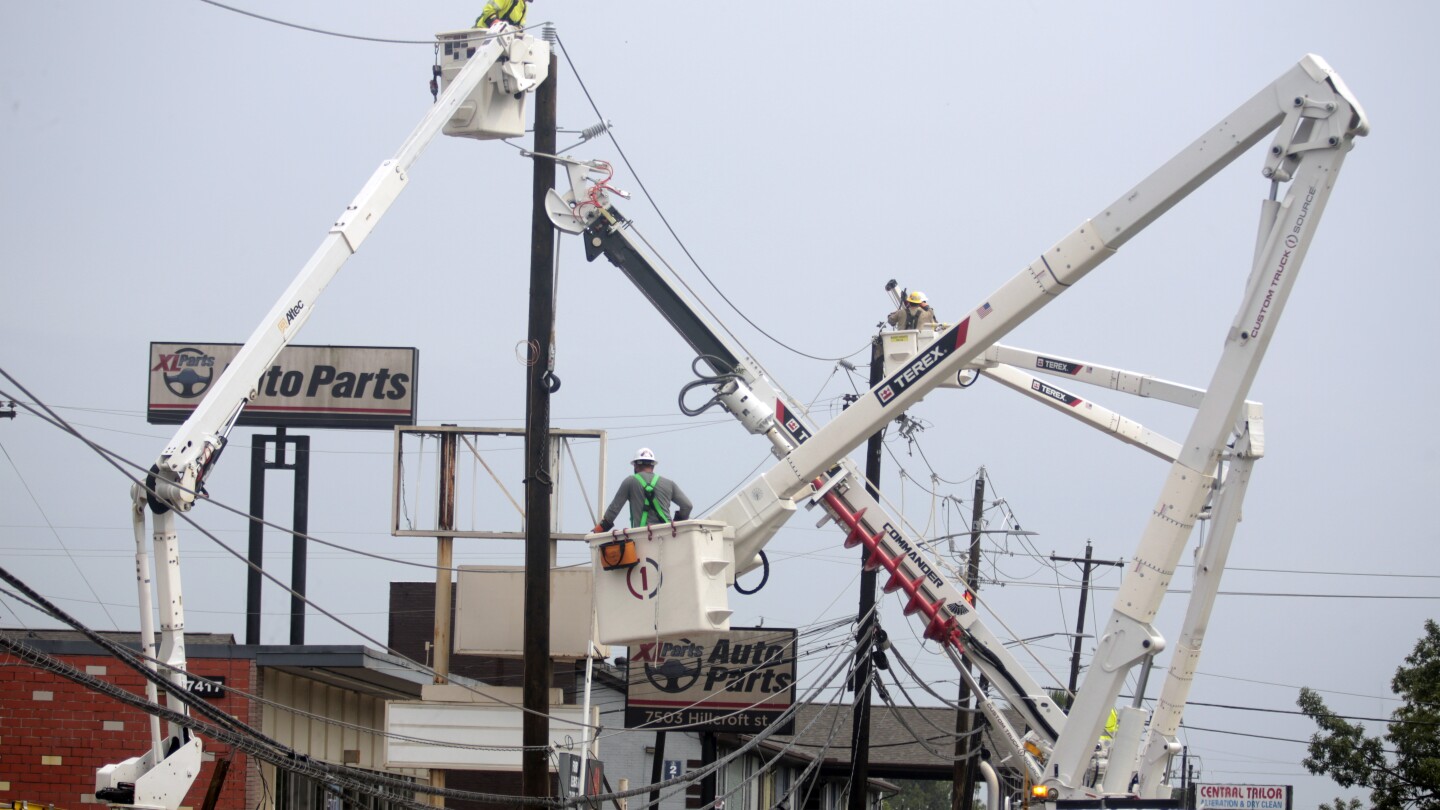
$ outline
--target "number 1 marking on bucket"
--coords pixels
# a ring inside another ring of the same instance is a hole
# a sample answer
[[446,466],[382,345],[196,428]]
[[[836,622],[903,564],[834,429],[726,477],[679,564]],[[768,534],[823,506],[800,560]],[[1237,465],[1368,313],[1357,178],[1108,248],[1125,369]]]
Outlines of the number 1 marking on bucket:
[[[630,569],[627,578],[627,584],[631,593],[635,598],[640,600],[651,599],[655,597],[663,582],[663,575],[656,561],[652,558],[647,557],[639,564]],[[651,585],[651,579],[655,581],[652,589]]]

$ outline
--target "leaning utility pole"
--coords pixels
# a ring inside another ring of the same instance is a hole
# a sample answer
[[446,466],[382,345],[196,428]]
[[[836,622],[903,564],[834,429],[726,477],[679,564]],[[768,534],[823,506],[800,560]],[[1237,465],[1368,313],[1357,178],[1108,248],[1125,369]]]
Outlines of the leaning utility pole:
[[547,79],[536,88],[531,262],[526,393],[525,492],[525,529],[524,664],[522,742],[522,796],[533,798],[549,797],[550,783],[547,748],[549,741],[549,689],[552,678],[549,629],[551,608],[550,575],[552,551],[551,482],[549,461],[550,397],[553,380],[551,362],[554,316],[554,231],[545,207],[546,194],[555,186],[555,162],[547,156],[556,152],[557,82],[558,60],[552,51]]
[[[974,776],[973,762],[980,746],[974,743],[973,736],[976,727],[973,722],[974,713],[970,707],[971,697],[968,682],[962,677],[959,684],[956,720],[955,762],[953,768],[952,810],[971,810]],[[973,495],[970,544],[966,577],[967,595],[978,590],[980,557],[981,522],[984,514],[985,480],[985,471],[983,467],[977,471]]]
[[[862,544],[861,549],[862,570],[860,579],[858,643],[853,678],[855,695],[852,722],[851,769],[850,789],[847,810],[865,810],[868,806],[868,760],[869,746],[872,661],[877,625],[874,619],[875,590],[878,572],[866,566],[868,553]],[[883,429],[871,435],[868,441],[865,472],[867,493],[878,500],[884,433]],[[883,378],[883,351],[881,338],[877,335],[873,341],[868,384],[872,390]]]

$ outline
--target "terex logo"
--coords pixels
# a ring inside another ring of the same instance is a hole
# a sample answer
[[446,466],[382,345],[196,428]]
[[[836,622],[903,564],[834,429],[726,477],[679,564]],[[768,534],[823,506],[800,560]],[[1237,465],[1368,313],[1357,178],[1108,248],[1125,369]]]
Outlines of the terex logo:
[[929,348],[915,357],[878,387],[875,390],[875,395],[881,406],[889,405],[901,394],[910,388],[966,342],[968,332],[969,318],[939,336]]
[[802,444],[810,438],[810,433],[796,417],[787,410],[783,401],[777,400],[775,407],[776,418],[781,425],[795,440],[798,444]]
[[1057,388],[1048,385],[1038,380],[1032,380],[1031,388],[1038,393],[1071,407],[1074,407],[1083,401],[1081,398]]
[[158,361],[150,372],[161,372],[166,387],[176,396],[183,398],[194,398],[202,395],[214,378],[215,358],[196,348],[186,346],[172,354],[161,354]]
[[1041,356],[1037,356],[1036,361],[1036,368],[1061,374],[1076,375],[1084,368],[1082,364]]

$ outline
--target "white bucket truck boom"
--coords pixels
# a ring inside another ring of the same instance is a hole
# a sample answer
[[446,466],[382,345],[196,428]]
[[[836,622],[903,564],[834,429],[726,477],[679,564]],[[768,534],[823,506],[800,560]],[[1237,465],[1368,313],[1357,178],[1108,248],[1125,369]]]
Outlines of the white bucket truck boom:
[[[1258,444],[1258,413],[1245,400],[1345,157],[1370,126],[1358,103],[1334,71],[1318,56],[1308,55],[1156,171],[1068,235],[933,339],[822,429],[809,425],[809,416],[770,379],[758,362],[729,342],[677,285],[659,272],[631,238],[625,220],[610,206],[603,184],[589,184],[586,174],[598,165],[569,160],[571,192],[551,200],[552,219],[561,230],[583,234],[591,258],[603,254],[627,274],[714,370],[716,399],[752,432],[768,437],[779,462],[705,517],[734,527],[734,566],[740,573],[758,564],[758,553],[806,498],[847,530],[846,546],[865,545],[868,566],[889,572],[884,590],[902,593],[906,613],[919,616],[926,637],[940,642],[974,688],[966,663],[975,666],[1025,725],[1016,729],[983,694],[981,705],[1009,756],[1022,763],[1036,801],[1054,807],[1092,807],[1109,798],[1135,803],[1142,793],[1157,806],[1171,806],[1158,784],[1194,669],[1228,540],[1217,535],[1201,553],[1213,576],[1186,619],[1181,648],[1142,751],[1138,729],[1128,733],[1131,762],[1111,764],[1112,780],[1091,785],[1086,776],[1100,733],[1130,670],[1166,646],[1153,621],[1196,521],[1217,488],[1217,465],[1229,459],[1233,485],[1212,503],[1216,511],[1237,510]],[[848,453],[935,388],[974,368],[1021,389],[1035,387],[1000,367],[1003,336],[1086,275],[1159,216],[1273,131],[1262,169],[1271,197],[1262,203],[1259,242],[1239,310],[1224,338],[1224,353],[1205,392],[1115,370],[1108,384],[1120,391],[1134,385],[1198,408],[1184,442],[1169,441],[1109,412],[1091,422],[1172,463],[1100,638],[1095,657],[1067,715],[1025,672],[928,556],[866,491]],[[1233,432],[1242,438],[1233,449],[1227,446]],[[597,572],[597,592],[607,573]]]
[[[393,157],[382,163],[330,228],[323,242],[251,334],[232,362],[167,445],[152,468],[145,486],[131,489],[137,548],[137,577],[140,600],[142,652],[161,662],[176,688],[168,694],[169,707],[184,714],[186,706],[177,695],[185,689],[184,615],[174,511],[190,511],[243,408],[256,395],[257,381],[313,314],[317,299],[351,255],[355,253],[405,187],[411,167],[438,133],[484,139],[514,137],[524,134],[526,95],[547,78],[550,58],[549,44],[500,22],[487,31],[475,29],[437,35],[443,54],[441,79],[446,88]],[[95,796],[101,801],[120,807],[177,810],[199,772],[203,742],[172,722],[163,741],[157,719],[152,716],[150,751],[97,771]],[[157,651],[151,610],[149,560],[143,541],[147,506],[152,513],[162,637]],[[152,703],[157,701],[154,684],[147,689]]]

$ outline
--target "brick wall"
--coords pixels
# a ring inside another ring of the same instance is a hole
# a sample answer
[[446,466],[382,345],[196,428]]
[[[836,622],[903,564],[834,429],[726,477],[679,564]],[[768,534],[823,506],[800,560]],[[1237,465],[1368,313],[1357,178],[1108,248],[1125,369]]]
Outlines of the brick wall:
[[[0,654],[0,799],[53,805],[59,810],[73,810],[94,803],[95,773],[99,768],[143,753],[149,746],[149,716],[67,680],[35,668],[7,654]],[[136,671],[106,655],[60,655],[64,662],[143,697],[145,681]],[[200,658],[189,661],[191,671],[203,677],[223,676],[227,685],[248,692],[253,681],[253,662],[246,659]],[[247,756],[235,754],[218,806],[222,810],[242,810],[255,804],[246,794]],[[206,761],[184,804],[196,808],[203,802],[215,766],[209,755],[230,756],[228,747],[205,740]],[[249,700],[228,693],[210,703],[241,719],[250,716]]]

